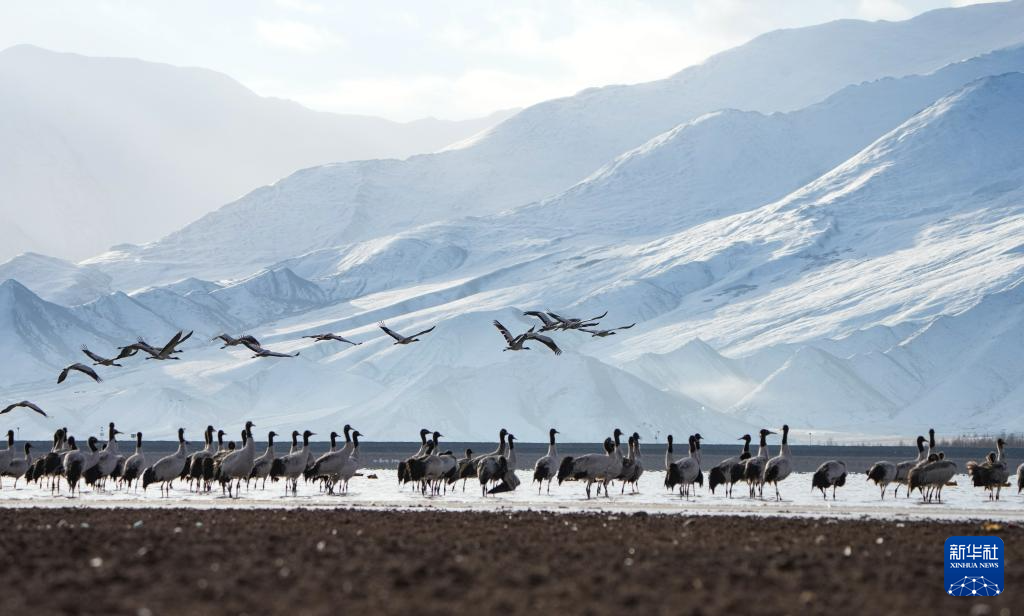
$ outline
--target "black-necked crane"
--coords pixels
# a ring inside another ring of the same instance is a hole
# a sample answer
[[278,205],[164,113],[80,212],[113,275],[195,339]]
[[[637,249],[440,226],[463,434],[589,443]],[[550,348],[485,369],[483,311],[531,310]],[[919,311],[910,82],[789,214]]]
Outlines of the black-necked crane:
[[534,469],[533,481],[538,483],[538,494],[540,493],[544,482],[547,481],[547,492],[550,493],[550,483],[556,477],[559,463],[555,435],[559,433],[556,429],[552,428],[549,431],[549,444],[546,455],[538,459],[535,464]]
[[106,445],[98,456],[95,464],[82,475],[86,481],[87,485],[97,485],[100,489],[105,488],[106,478],[110,476],[118,465],[118,452],[116,439],[116,435],[122,433],[115,428],[114,422],[110,422],[108,426],[108,440]]
[[867,477],[866,480],[875,482],[876,486],[880,488],[880,495],[882,500],[884,500],[884,495],[889,484],[895,481],[898,474],[898,465],[888,461],[880,461],[873,464],[866,473]]
[[999,500],[1002,486],[1009,480],[1009,467],[1005,460],[1005,440],[999,437],[996,442],[997,452],[990,453],[984,463],[979,464],[973,461],[967,463],[966,468],[974,486],[983,487],[988,491],[990,500]]
[[101,382],[102,378],[90,367],[84,364],[76,362],[62,369],[58,377],[57,382],[59,384],[63,383],[67,378],[71,371],[77,371],[89,377],[95,382]]
[[181,352],[176,347],[192,336],[192,331],[185,335],[182,331],[178,331],[162,348],[158,349],[155,353],[149,350],[143,349],[150,355],[144,359],[167,360],[171,359],[176,360],[181,359],[173,355]]
[[[507,434],[508,453],[505,457],[505,472],[502,476],[499,484],[491,489],[488,493],[493,495],[494,494],[513,491],[520,485],[520,481],[516,473],[517,463],[518,462],[514,444],[516,437],[512,434]],[[452,471],[455,470],[453,465]]]
[[[215,468],[214,475],[222,484],[226,483],[229,497],[238,497],[241,481],[249,476],[255,461],[255,444],[252,434],[252,428],[255,424],[251,421],[247,421],[241,434],[245,442],[242,447],[230,453],[220,461]],[[233,480],[235,484],[232,491]]]
[[264,454],[255,460],[252,470],[247,481],[254,479],[258,481],[262,478],[262,488],[265,489],[265,483],[270,474],[271,468],[275,459],[274,445],[273,440],[277,433],[273,431],[268,431],[268,443]]
[[[341,484],[341,492],[347,494],[349,486],[350,479],[358,472],[360,459],[359,452],[359,438],[363,435],[357,430],[351,431],[352,446],[347,457],[338,473],[336,481]],[[333,493],[334,483],[330,487],[331,494]]]
[[119,347],[119,351],[122,353],[126,353],[133,355],[141,351],[150,355],[154,355],[159,353],[161,349],[148,344],[142,337],[138,337],[136,342],[135,342],[123,347]]
[[40,483],[45,478],[49,478],[51,493],[59,490],[59,477],[63,472],[63,455],[69,449],[67,427],[55,431],[51,450],[34,463],[32,471],[32,480]]
[[[927,460],[928,454],[925,447],[927,440],[924,436],[918,436],[916,442],[918,453],[916,459],[903,461],[896,464],[896,475],[893,481],[897,484],[894,490],[894,497],[898,494],[899,486],[908,486],[908,479],[910,470],[915,466]],[[908,499],[910,495],[908,490],[906,490]]]
[[73,497],[77,487],[80,493],[79,483],[84,472],[94,465],[99,454],[99,450],[97,446],[98,439],[92,435],[88,440],[89,451],[83,451],[78,449],[73,437],[68,437],[71,450],[64,455],[63,463],[64,475],[69,487],[70,493]]
[[253,354],[251,358],[268,358],[272,357],[277,358],[294,358],[299,356],[301,352],[297,351],[294,353],[286,353],[274,351],[260,347],[258,350],[252,348]]
[[819,489],[822,493],[824,499],[826,499],[826,490],[831,487],[833,491],[833,500],[835,500],[837,487],[844,487],[847,475],[847,469],[844,462],[837,460],[831,460],[823,463],[818,467],[812,477],[812,489]]
[[419,431],[421,445],[416,453],[402,461],[398,465],[397,474],[399,486],[409,481],[408,474],[408,467],[407,465],[410,460],[421,457],[425,454],[427,446],[427,435],[430,434],[430,430],[424,428]]
[[743,478],[744,462],[751,457],[750,446],[751,437],[748,433],[737,439],[745,442],[739,455],[725,459],[710,469],[708,475],[708,486],[713,495],[718,485],[723,485],[727,497],[731,498],[734,484],[738,482]]
[[560,328],[560,322],[550,317],[547,313],[540,311],[525,311],[523,316],[532,316],[538,318],[541,322],[541,327],[540,331],[552,331]]
[[307,429],[303,433],[303,447],[297,451],[273,460],[271,472],[275,477],[283,477],[285,481],[285,489],[286,495],[290,490],[293,495],[297,493],[297,487],[298,479],[305,471],[312,455],[309,446],[309,438],[316,434]]
[[564,318],[555,313],[548,311],[549,316],[558,322],[557,329],[563,330],[580,329],[586,327],[593,327],[597,326],[599,321],[607,315],[607,311],[595,317],[587,319],[569,318]]
[[117,363],[118,361],[135,355],[139,350],[135,348],[123,348],[115,358],[105,358],[89,350],[87,347],[83,346],[81,349],[83,353],[93,361],[93,365],[99,365],[109,367],[122,367],[122,364]]
[[185,465],[187,457],[187,443],[184,437],[184,428],[179,428],[177,432],[178,438],[178,446],[175,452],[161,458],[143,472],[142,481],[144,491],[153,483],[160,483],[161,495],[168,495],[173,486],[173,480],[179,477]]
[[515,351],[528,350],[529,348],[524,346],[527,334],[533,332],[533,327],[525,333],[513,336],[509,330],[497,320],[491,322],[503,337],[506,342],[506,346],[502,351]]
[[613,328],[599,330],[589,329],[585,327],[580,327],[579,330],[590,334],[594,337],[607,337],[613,335],[618,331],[629,329],[635,326],[637,323],[631,323],[630,325]]
[[332,333],[321,333],[311,335],[303,336],[303,338],[312,339],[318,342],[331,341],[335,341],[349,344],[353,346],[357,346],[362,344],[362,342],[354,342],[340,335]]
[[640,435],[635,431],[632,436],[632,451],[631,456],[633,463],[629,471],[623,478],[622,494],[627,484],[632,485],[632,493],[638,493],[638,482],[644,471],[643,459],[640,444]]
[[328,492],[333,494],[335,484],[340,481],[343,473],[350,462],[349,458],[355,453],[358,446],[357,442],[353,440],[352,434],[354,434],[350,425],[346,424],[342,429],[347,443],[340,449],[328,452],[317,458],[313,465],[311,473],[314,477],[323,478]]
[[622,489],[620,493],[624,495],[624,489],[628,478],[633,472],[635,463],[634,452],[634,435],[629,435],[627,439],[627,452],[623,457],[622,466],[618,474],[614,479],[622,483]]
[[[213,447],[214,426],[208,425],[204,432],[204,448],[190,455],[182,472],[182,478],[188,480],[190,490],[194,488],[198,493],[201,489],[209,490],[211,486],[213,469],[213,457],[216,453]],[[218,434],[218,451],[221,447],[224,433],[222,429]]]
[[430,327],[430,328],[409,336],[402,335],[388,328],[382,320],[378,325],[380,329],[395,340],[394,345],[405,345],[419,341],[419,336],[432,332],[437,326]]
[[[8,430],[6,434],[7,446],[3,451],[0,451],[0,477],[13,460],[15,455],[14,444],[14,430]],[[2,479],[0,479],[0,488],[2,488]]]
[[143,450],[143,436],[142,432],[137,432],[135,453],[128,458],[125,462],[120,481],[130,489],[133,483],[137,485],[137,481],[141,476],[146,466],[146,459]]
[[224,344],[219,348],[223,349],[232,346],[244,345],[252,349],[252,347],[261,347],[260,342],[254,336],[248,335],[243,335],[237,338],[235,338],[226,333],[222,333],[211,340],[221,340]]
[[337,480],[336,475],[331,473],[341,467],[336,462],[320,463],[330,460],[332,456],[340,455],[347,458],[352,451],[353,445],[351,439],[352,427],[347,423],[343,428],[343,434],[345,438],[345,445],[339,450],[337,443],[338,432],[332,431],[330,435],[331,446],[328,451],[313,461],[304,474],[306,478],[321,481],[324,487],[330,489],[331,484]]
[[22,457],[15,457],[10,461],[2,475],[14,478],[14,488],[17,488],[18,479],[24,476],[27,482],[29,478],[27,474],[32,465],[31,453],[32,443],[26,442],[23,447],[24,452]]
[[560,355],[562,351],[557,345],[553,339],[545,335],[534,332],[533,328],[522,334],[514,336],[499,322],[496,320],[492,322],[502,335],[506,342],[506,346],[502,351],[515,351],[528,350],[532,349],[524,344],[532,339],[544,345],[556,355]]
[[0,411],[0,414],[6,414],[17,408],[26,408],[35,412],[45,417],[50,417],[40,407],[32,402],[25,400],[11,404]]
[[507,461],[505,457],[507,453],[506,440],[508,433],[507,429],[503,428],[499,430],[499,443],[497,449],[493,452],[476,457],[472,462],[476,470],[476,475],[481,486],[483,496],[486,496],[491,483],[502,479],[507,469]]
[[473,452],[471,448],[466,448],[464,457],[456,460],[456,470],[453,476],[448,481],[449,484],[455,484],[459,479],[463,480],[462,490],[465,491],[465,485],[469,478],[473,478],[477,476],[476,472],[476,468],[473,462]]
[[782,430],[782,438],[780,452],[777,456],[768,460],[765,466],[763,479],[763,483],[773,483],[776,493],[777,500],[782,500],[778,490],[778,483],[788,477],[791,473],[793,469],[792,455],[788,443],[789,425],[783,425]]
[[[607,489],[608,483],[618,475],[622,467],[622,458],[613,438],[606,438],[603,444],[604,454],[586,454],[579,456],[566,456],[561,460],[557,477],[559,485],[565,481],[585,481],[587,498],[590,499],[592,486],[596,483],[603,487],[606,498],[610,496]],[[615,429],[616,438],[621,436],[621,430]]]
[[427,455],[410,460],[408,464],[408,475],[411,481],[418,482],[422,493],[426,494],[429,487],[431,495],[439,495],[443,481],[454,472],[456,465],[456,460],[450,452],[441,452],[439,448],[439,438],[444,435],[435,430],[429,443]]
[[941,493],[943,488],[956,474],[957,466],[954,462],[940,458],[939,454],[931,453],[927,460],[913,467],[908,476],[908,490],[912,493],[914,489],[921,489],[923,502],[931,502],[936,499],[941,503]]
[[668,466],[664,483],[667,489],[672,490],[678,486],[680,495],[688,499],[690,497],[693,486],[701,475],[700,463],[697,454],[697,444],[700,439],[699,434],[688,436],[688,456],[672,462]]
[[767,436],[775,433],[766,429],[759,430],[759,447],[756,455],[747,459],[744,463],[743,479],[747,482],[749,490],[749,495],[752,499],[756,494],[763,497],[763,479],[765,467],[770,455],[767,443]]

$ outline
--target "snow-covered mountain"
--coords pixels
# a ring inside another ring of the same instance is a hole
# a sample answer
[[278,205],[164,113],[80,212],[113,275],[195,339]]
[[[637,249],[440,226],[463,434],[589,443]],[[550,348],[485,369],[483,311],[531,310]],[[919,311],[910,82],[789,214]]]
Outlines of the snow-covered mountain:
[[403,124],[372,117],[315,112],[290,101],[260,97],[225,75],[202,69],[176,67],[130,59],[89,57],[20,45],[0,52],[0,163],[0,222],[0,260],[28,250],[69,258],[83,258],[122,241],[151,241],[257,186],[269,183],[298,169],[337,161],[406,156],[434,151],[494,125],[512,112],[500,112],[486,118],[455,122],[427,119]]
[[[147,409],[146,434],[169,436],[178,425],[235,425],[250,417],[265,429],[311,428],[322,433],[351,422],[374,439],[408,439],[424,424],[455,438],[489,440],[501,425],[527,440],[540,440],[552,424],[576,440],[598,440],[615,426],[653,435],[697,431],[717,441],[785,422],[801,433],[909,438],[932,425],[942,434],[1024,429],[1024,418],[1012,411],[1024,398],[1014,354],[1024,336],[1020,297],[1024,279],[1024,63],[1019,45],[938,67],[918,48],[904,56],[921,74],[901,76],[884,51],[890,77],[853,84],[852,57],[820,40],[822,61],[810,61],[807,79],[829,62],[849,74],[827,76],[836,87],[786,113],[710,109],[624,147],[590,170],[582,181],[503,211],[460,209],[351,237],[323,221],[344,220],[354,211],[336,207],[335,194],[399,194],[402,188],[454,182],[455,173],[432,179],[444,156],[477,152],[517,119],[458,149],[397,164],[373,185],[336,182],[362,163],[303,171],[147,248],[128,247],[76,267],[50,263],[63,278],[100,272],[131,293],[112,293],[71,309],[49,304],[14,282],[3,286],[15,300],[3,314],[42,315],[69,331],[61,340],[101,345],[101,351],[140,335],[159,339],[180,328],[196,329],[180,361],[158,362],[132,358],[123,368],[103,369],[104,382],[53,386],[54,370],[78,356],[77,345],[43,357],[27,357],[44,334],[39,327],[18,327],[4,353],[37,364],[16,374],[0,373],[3,397],[35,399],[78,430],[113,420],[135,426],[139,407]],[[966,28],[962,37],[948,36],[949,54],[961,53],[987,36],[972,29],[986,19],[1011,19],[1022,3],[935,13],[904,24],[852,25],[856,32],[894,32],[893,47],[924,44],[912,37]],[[602,339],[580,332],[555,333],[561,356],[535,343],[530,351],[505,352],[493,319],[520,333],[537,322],[522,311],[541,308],[583,317],[608,312],[601,326],[637,325]],[[301,354],[291,359],[254,359],[246,349],[223,349],[209,339],[219,332],[256,334],[267,348]],[[402,333],[437,327],[412,346],[397,346],[375,326],[380,319]],[[497,203],[511,179],[494,177],[472,189]],[[342,332],[360,346],[302,338],[320,331]],[[290,212],[282,201],[300,182],[307,182],[302,207]],[[568,114],[557,123],[569,143],[580,133]],[[360,219],[369,229],[389,211],[384,209]],[[826,28],[839,48],[856,39]],[[508,161],[527,155],[509,140]],[[422,164],[420,184],[402,175]],[[567,109],[581,98],[559,101],[548,109]],[[274,215],[272,232],[256,214]],[[648,122],[630,118],[626,105],[622,125]]]
[[111,292],[110,277],[92,267],[82,266],[54,257],[28,252],[20,255],[0,264],[0,280],[15,279],[46,300],[69,306],[88,302]]
[[[392,234],[420,224],[465,215],[482,215],[539,200],[567,189],[619,155],[680,124],[724,108],[766,112],[794,110],[818,101],[839,89],[866,80],[932,71],[953,62],[1024,41],[1024,3],[1018,1],[931,12],[901,23],[845,21],[768,34],[664,80],[644,84],[589,89],[574,96],[534,105],[478,136],[444,152],[397,161],[364,161],[305,169],[273,185],[259,189],[155,243],[142,246],[121,246],[90,261],[114,277],[116,287],[127,289],[193,276],[209,279],[233,278],[251,274],[256,269],[311,251]],[[224,253],[222,246],[245,243],[247,250]]]
[[[931,423],[946,434],[985,425],[975,415],[996,428],[1023,428],[1016,414],[996,414],[1019,396],[1012,367],[991,371],[1019,338],[1018,289],[1024,274],[1020,229],[1024,222],[1024,155],[1016,145],[1024,134],[1024,73],[1011,73],[976,80],[934,103],[829,172],[775,203],[710,221],[652,240],[594,242],[595,238],[531,236],[529,224],[511,213],[421,227],[383,244],[357,245],[335,261],[320,253],[239,283],[238,298],[225,305],[262,304],[261,293],[276,298],[267,306],[297,306],[254,330],[268,347],[302,354],[296,359],[262,360],[198,339],[188,346],[188,362],[151,366],[136,362],[87,393],[30,383],[11,385],[16,392],[32,392],[59,408],[78,405],[88,426],[104,416],[126,417],[140,400],[175,409],[174,420],[200,424],[211,414],[226,417],[256,416],[258,422],[330,427],[340,421],[357,422],[384,438],[405,438],[424,420],[466,438],[488,438],[497,420],[531,439],[541,438],[546,424],[572,425],[577,439],[598,438],[612,422],[638,426],[646,431],[695,429],[725,441],[759,425],[789,422],[795,429],[819,433],[901,435]],[[497,318],[517,332],[531,325],[521,310],[544,307],[585,316],[608,308],[607,326],[641,320],[633,329],[603,340],[572,331],[554,336],[565,351],[559,358],[542,349],[505,354],[490,321]],[[368,282],[394,271],[399,280],[378,290],[364,288],[345,301],[319,295],[311,278],[326,280],[361,268]],[[457,246],[463,256],[410,282],[401,278],[406,264],[422,262],[424,254],[452,253],[445,245]],[[436,324],[438,329],[410,348],[395,346],[374,327],[380,318],[404,333]],[[338,330],[365,344],[357,347],[304,340],[300,336],[322,330]],[[195,302],[232,289],[194,281],[175,287]],[[957,403],[934,409],[941,398]],[[970,338],[983,331],[984,345]],[[297,411],[282,418],[283,406]]]

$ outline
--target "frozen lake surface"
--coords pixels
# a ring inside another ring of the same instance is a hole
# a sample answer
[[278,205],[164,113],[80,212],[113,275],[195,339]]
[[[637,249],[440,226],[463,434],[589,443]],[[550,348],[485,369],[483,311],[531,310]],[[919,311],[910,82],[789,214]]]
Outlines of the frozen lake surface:
[[315,485],[300,482],[298,494],[285,496],[283,483],[267,483],[266,489],[242,487],[240,499],[229,499],[217,489],[210,493],[190,493],[182,482],[177,482],[169,497],[162,497],[156,485],[146,491],[111,490],[104,492],[84,488],[80,497],[51,496],[48,488],[20,485],[14,490],[8,477],[0,494],[0,507],[91,507],[300,508],[367,508],[468,511],[537,510],[556,512],[598,511],[603,512],[711,515],[804,516],[840,518],[926,519],[964,520],[969,519],[1024,520],[1024,498],[1018,495],[1015,487],[1004,489],[1001,501],[990,501],[982,489],[972,487],[966,474],[953,478],[957,485],[945,487],[942,504],[923,504],[918,494],[907,500],[902,494],[893,500],[891,486],[884,501],[879,499],[879,490],[861,474],[849,475],[846,486],[838,489],[836,501],[822,499],[820,492],[811,490],[811,473],[795,473],[779,485],[783,501],[774,501],[774,492],[768,486],[764,499],[748,499],[745,484],[737,484],[733,499],[701,489],[689,501],[663,488],[664,472],[659,469],[643,473],[637,494],[620,494],[621,485],[613,486],[611,496],[586,500],[583,483],[552,484],[551,493],[537,492],[536,484],[531,485],[532,471],[518,471],[523,484],[514,492],[481,498],[479,484],[471,479],[463,493],[461,484],[443,496],[427,497],[407,486],[399,489],[394,469],[365,469],[362,476],[352,479],[348,495],[327,495]]

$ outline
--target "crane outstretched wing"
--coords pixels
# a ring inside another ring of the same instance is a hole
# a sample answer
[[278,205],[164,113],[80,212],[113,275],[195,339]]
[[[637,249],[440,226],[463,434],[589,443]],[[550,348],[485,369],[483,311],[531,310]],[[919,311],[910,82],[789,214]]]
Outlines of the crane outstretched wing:
[[385,333],[397,341],[401,341],[404,339],[403,337],[387,327],[383,321],[378,323],[378,325]]
[[552,338],[541,334],[528,334],[527,339],[535,340],[545,345],[553,352],[557,355],[561,355],[562,351],[557,345]]
[[494,319],[493,324],[499,331],[501,333],[508,344],[511,345],[515,342],[515,338],[511,334],[507,328],[502,325],[499,321],[495,320]]
[[81,350],[88,357],[92,360],[96,362],[105,362],[110,361],[92,352],[86,347],[83,346]]
[[16,408],[21,407],[27,408],[36,412],[45,417],[49,417],[40,407],[29,401],[23,401],[9,405],[6,409],[0,410],[0,414],[4,414],[9,412]]
[[527,316],[533,316],[540,319],[545,326],[554,324],[554,322],[546,313],[538,311],[525,311],[523,314]]
[[415,334],[410,337],[415,338],[416,338],[422,335],[432,332],[436,327],[437,326],[434,326],[422,331]]

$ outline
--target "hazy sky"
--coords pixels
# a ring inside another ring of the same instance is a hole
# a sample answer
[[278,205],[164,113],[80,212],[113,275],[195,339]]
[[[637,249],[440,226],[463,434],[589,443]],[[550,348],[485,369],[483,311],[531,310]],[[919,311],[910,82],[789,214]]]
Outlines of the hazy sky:
[[124,56],[210,68],[229,74],[260,94],[291,98],[318,110],[371,114],[401,120],[427,116],[458,119],[574,93],[590,86],[658,79],[768,30],[818,23],[840,18],[903,19],[931,8],[972,3],[968,0],[678,0],[674,1],[490,0],[329,1],[325,0],[187,0],[164,1],[6,0],[0,4],[0,49],[22,42],[90,55]]

